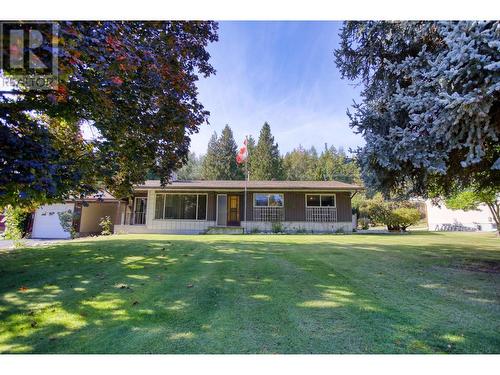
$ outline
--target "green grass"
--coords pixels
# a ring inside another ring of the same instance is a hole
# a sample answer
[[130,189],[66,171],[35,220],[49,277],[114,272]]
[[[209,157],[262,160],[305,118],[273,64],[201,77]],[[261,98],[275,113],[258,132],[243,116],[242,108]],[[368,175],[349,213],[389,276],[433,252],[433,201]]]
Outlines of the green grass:
[[406,235],[302,235],[198,236],[130,235],[78,240],[41,248],[31,248],[0,252],[0,352],[73,353],[500,353],[500,241],[492,234],[456,233],[422,233]]

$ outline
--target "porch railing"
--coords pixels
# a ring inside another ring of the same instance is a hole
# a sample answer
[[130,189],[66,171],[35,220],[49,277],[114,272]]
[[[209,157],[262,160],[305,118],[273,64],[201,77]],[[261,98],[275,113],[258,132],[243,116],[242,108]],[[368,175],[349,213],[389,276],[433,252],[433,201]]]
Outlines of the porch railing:
[[265,221],[276,222],[284,220],[284,207],[253,207],[253,221]]
[[334,207],[306,207],[306,221],[317,222],[337,222],[337,209]]
[[131,213],[127,213],[125,216],[125,225],[145,225],[146,223],[146,212],[133,212]]

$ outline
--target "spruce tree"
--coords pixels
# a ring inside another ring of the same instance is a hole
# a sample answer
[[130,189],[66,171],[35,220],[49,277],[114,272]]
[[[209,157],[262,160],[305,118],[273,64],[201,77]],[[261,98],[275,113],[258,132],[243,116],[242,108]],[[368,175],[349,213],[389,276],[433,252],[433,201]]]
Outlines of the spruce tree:
[[279,152],[278,144],[274,142],[274,138],[271,133],[270,125],[266,122],[265,122],[260,132],[259,139],[252,158],[251,169],[250,173],[252,180],[283,180],[283,172],[282,159]]
[[234,139],[233,132],[228,124],[224,128],[218,141],[218,149],[219,153],[218,157],[219,163],[219,179],[224,180],[239,180],[243,179],[243,173],[236,161],[236,157],[238,150],[238,146]]
[[202,175],[204,179],[209,180],[216,180],[218,176],[218,165],[217,167],[218,159],[218,137],[217,132],[214,131],[209,141],[206,154],[202,166]]
[[[247,159],[247,167],[249,175],[249,179],[253,179],[253,177],[250,172],[252,171],[252,165],[255,155],[254,157],[256,146],[256,142],[252,135],[249,135],[247,139],[247,150],[248,154]],[[241,166],[244,174],[245,168],[244,164],[243,163]]]
[[231,129],[227,124],[219,137],[215,131],[209,142],[206,155],[203,163],[202,172],[203,178],[209,180],[234,180],[243,179],[243,172],[236,162],[236,156],[238,148]]
[[396,22],[376,21],[351,21],[345,23],[341,31],[339,48],[335,51],[336,63],[342,77],[361,84],[361,101],[355,104],[349,114],[350,126],[364,137],[366,144],[357,151],[357,158],[361,166],[363,179],[371,192],[379,191],[388,196],[451,196],[454,192],[473,187],[477,193],[493,186],[500,191],[500,104],[499,21],[400,21]]

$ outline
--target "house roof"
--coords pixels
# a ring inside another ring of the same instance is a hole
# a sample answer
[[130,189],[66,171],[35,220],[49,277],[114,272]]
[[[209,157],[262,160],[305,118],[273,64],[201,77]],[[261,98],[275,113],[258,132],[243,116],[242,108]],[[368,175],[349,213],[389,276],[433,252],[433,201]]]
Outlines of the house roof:
[[102,190],[95,194],[91,194],[84,197],[85,198],[78,197],[74,197],[64,200],[67,202],[75,202],[75,201],[79,202],[83,201],[90,202],[115,202],[119,200],[117,199],[107,191],[106,190]]
[[[354,191],[363,190],[362,186],[335,181],[247,181],[247,188],[250,190],[306,190],[329,191],[335,190],[340,191]],[[184,180],[174,181],[162,187],[159,180],[146,180],[144,184],[135,186],[136,190],[148,189],[183,190],[243,190],[245,187],[245,181],[209,180]]]

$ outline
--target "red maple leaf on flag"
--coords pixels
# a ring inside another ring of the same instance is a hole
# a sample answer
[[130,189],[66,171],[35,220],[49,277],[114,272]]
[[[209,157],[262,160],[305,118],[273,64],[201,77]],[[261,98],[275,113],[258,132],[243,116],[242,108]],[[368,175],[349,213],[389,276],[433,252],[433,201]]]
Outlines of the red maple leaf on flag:
[[246,137],[243,143],[243,147],[241,147],[236,157],[236,162],[239,164],[241,164],[246,161],[247,157],[247,140]]

